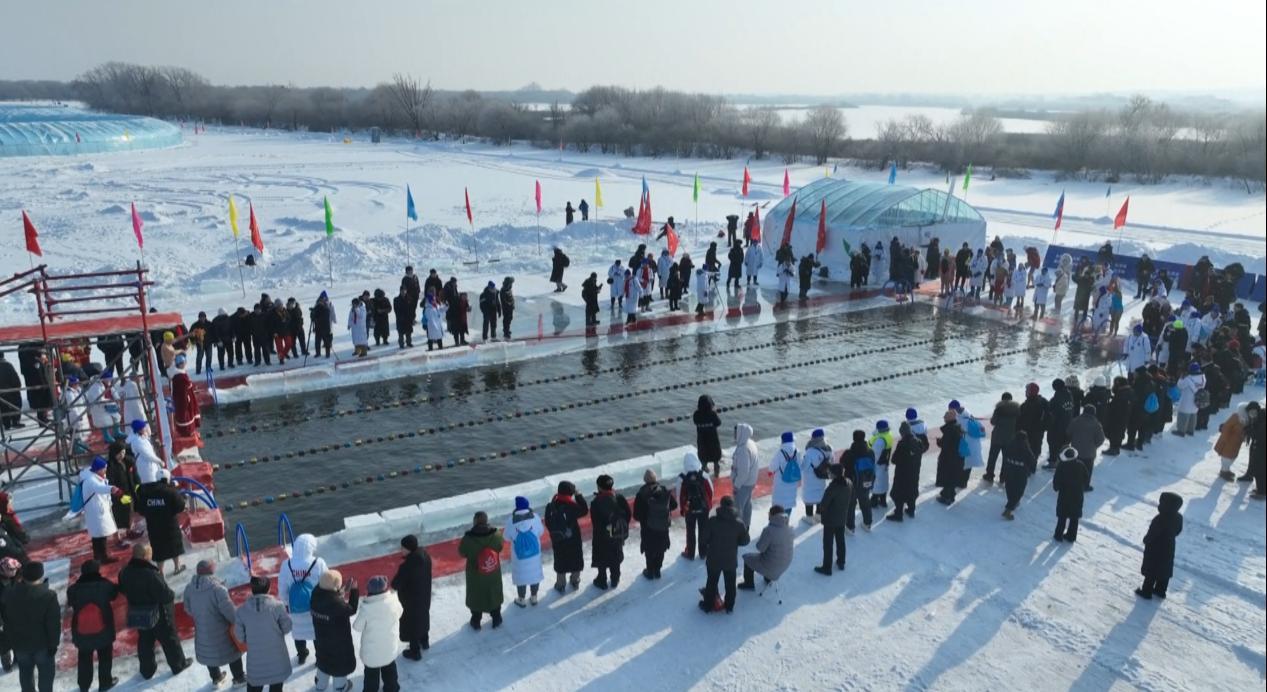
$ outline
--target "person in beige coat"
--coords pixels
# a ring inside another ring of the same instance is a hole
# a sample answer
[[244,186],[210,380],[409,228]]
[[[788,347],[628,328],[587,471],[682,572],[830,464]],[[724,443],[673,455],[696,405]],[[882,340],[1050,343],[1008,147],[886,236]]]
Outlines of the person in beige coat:
[[1261,415],[1261,406],[1256,402],[1241,403],[1236,410],[1219,426],[1219,436],[1214,446],[1214,450],[1220,455],[1221,469],[1219,477],[1226,481],[1235,481],[1236,477],[1231,468],[1241,449],[1247,442],[1246,432],[1256,416]]

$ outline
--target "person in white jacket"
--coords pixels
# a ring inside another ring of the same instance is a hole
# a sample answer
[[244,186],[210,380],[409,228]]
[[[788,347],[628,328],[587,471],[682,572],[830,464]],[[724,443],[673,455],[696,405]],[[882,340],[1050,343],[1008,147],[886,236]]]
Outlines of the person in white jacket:
[[[503,535],[505,542],[511,546],[511,577],[517,591],[516,605],[522,608],[529,604],[537,606],[539,587],[544,577],[541,550],[541,538],[545,532],[541,518],[531,509],[529,499],[518,495],[515,499],[515,508],[508,519]],[[530,600],[525,601],[525,597],[530,590]]]
[[700,315],[704,314],[706,308],[711,311],[713,302],[709,273],[704,267],[699,267],[695,272],[696,309],[696,314]]
[[387,692],[398,692],[399,688],[396,660],[399,648],[399,619],[404,611],[396,595],[388,589],[389,583],[385,576],[374,576],[367,583],[367,595],[359,604],[357,614],[352,624],[353,630],[361,633],[359,651],[364,670],[364,691],[377,692],[381,681],[383,689]]
[[114,396],[116,403],[120,404],[122,412],[122,417],[121,421],[125,426],[136,420],[147,421],[148,419],[144,405],[144,401],[136,377],[124,377],[116,381],[114,387]]
[[305,662],[309,654],[308,642],[315,638],[310,609],[310,598],[327,566],[326,562],[316,554],[317,541],[312,534],[302,534],[295,538],[291,548],[291,556],[281,565],[278,575],[278,597],[286,606],[292,622],[292,635],[298,655],[297,659],[300,666]]
[[94,559],[104,564],[115,562],[117,560],[109,556],[107,548],[108,539],[116,534],[118,529],[112,514],[112,497],[119,492],[105,480],[107,461],[98,455],[93,460],[88,468],[82,469],[79,476],[81,485],[80,489],[84,502],[82,511],[85,527],[90,537]]
[[971,276],[972,296],[979,300],[981,297],[981,292],[988,280],[987,271],[989,267],[989,263],[982,250],[977,250],[977,253],[971,261],[969,267]]
[[821,522],[821,516],[815,513],[818,505],[822,500],[827,483],[826,477],[830,477],[829,468],[832,462],[832,451],[825,439],[825,432],[821,429],[815,429],[812,433],[801,459],[802,491],[802,501],[804,502],[806,515],[802,520],[812,524]]
[[666,299],[666,285],[668,280],[670,268],[673,266],[674,262],[667,249],[662,251],[657,263],[659,294],[660,299]]
[[354,347],[354,352],[357,357],[364,357],[368,355],[369,349],[369,332],[367,308],[359,298],[353,298],[347,320],[347,329],[350,333]]
[[1201,315],[1198,311],[1192,310],[1189,314],[1188,319],[1184,320],[1188,334],[1187,353],[1193,353],[1195,345],[1201,343],[1204,326]]
[[738,423],[734,429],[735,448],[732,454],[731,477],[736,509],[737,513],[746,526],[750,528],[752,509],[752,498],[758,479],[759,470],[758,449],[752,438],[754,429],[746,423]]
[[1034,279],[1033,314],[1033,320],[1036,322],[1045,316],[1045,311],[1048,300],[1048,295],[1052,280],[1048,268],[1043,267],[1040,272]]
[[141,484],[151,483],[159,480],[168,475],[167,465],[156,453],[150,438],[150,430],[148,425],[144,420],[138,419],[130,422],[132,433],[127,436],[126,441],[133,454],[138,476]]
[[1197,415],[1199,408],[1196,402],[1197,393],[1205,388],[1206,381],[1199,363],[1193,362],[1188,365],[1188,374],[1178,381],[1177,386],[1180,392],[1180,398],[1175,410],[1176,419],[1171,432],[1178,436],[1192,436],[1195,431]]
[[86,397],[81,395],[82,391],[77,377],[72,375],[66,378],[66,385],[62,388],[60,397],[61,403],[65,410],[66,424],[76,438],[82,441],[87,437],[89,427],[88,412]]
[[89,387],[86,395],[92,427],[101,431],[104,441],[108,444],[123,435],[119,429],[120,419],[118,405],[112,399],[113,394],[111,386],[112,377],[110,370],[105,370]]
[[1012,271],[1010,289],[1011,293],[1011,297],[1015,299],[1014,308],[1017,319],[1022,318],[1027,284],[1028,282],[1028,267],[1024,264],[1018,262],[1017,267]]
[[427,349],[431,352],[434,343],[435,349],[443,349],[443,340],[445,333],[446,314],[449,306],[441,302],[434,292],[429,292],[423,302],[423,315],[422,319],[427,338]]
[[607,282],[609,286],[610,302],[610,309],[615,310],[618,305],[623,306],[625,269],[622,267],[621,260],[617,259],[609,269],[607,273]]
[[1093,336],[1107,335],[1109,331],[1111,319],[1111,311],[1112,297],[1105,286],[1098,289],[1093,315]]
[[[984,426],[962,406],[958,400],[952,400],[947,408],[956,412],[957,420],[969,450],[969,455],[964,460],[963,480],[958,487],[966,488],[972,469],[984,467],[985,463],[981,442],[985,439]],[[974,429],[983,434],[978,436],[971,433]]]
[[1132,328],[1131,334],[1126,338],[1124,346],[1127,372],[1134,372],[1139,368],[1147,366],[1152,352],[1152,344],[1149,335],[1144,332],[1142,325],[1137,323]]
[[776,273],[778,284],[779,298],[780,302],[786,301],[790,288],[791,283],[796,274],[796,270],[791,260],[787,259],[779,263],[776,269]]
[[[801,475],[799,463],[799,454],[795,446],[794,433],[785,431],[781,436],[781,446],[774,454],[769,464],[768,471],[773,475],[773,482],[772,503],[782,507],[790,514],[792,509],[796,506],[801,480]],[[790,469],[795,466],[795,470]]]
[[1201,319],[1198,342],[1203,344],[1207,343],[1212,335],[1216,332],[1223,322],[1220,311],[1217,305],[1211,308],[1209,312]]
[[626,325],[631,325],[636,324],[638,310],[638,306],[641,296],[640,286],[639,282],[631,270],[626,269],[620,281],[622,286],[623,298],[623,306],[626,317]]
[[744,264],[746,279],[746,284],[759,285],[758,276],[759,271],[763,265],[764,260],[763,253],[760,244],[753,244],[749,245],[745,253]]
[[1053,284],[1053,293],[1054,299],[1053,306],[1053,313],[1058,316],[1061,312],[1063,300],[1068,291],[1072,276],[1072,256],[1066,253],[1061,256]]

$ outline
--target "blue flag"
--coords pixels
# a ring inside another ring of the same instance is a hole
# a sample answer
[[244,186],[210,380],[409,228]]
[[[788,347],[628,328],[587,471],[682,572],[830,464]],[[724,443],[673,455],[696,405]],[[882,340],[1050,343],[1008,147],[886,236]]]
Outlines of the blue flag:
[[1106,187],[1106,192],[1105,196],[1106,198],[1110,197],[1111,193],[1111,186]]
[[897,172],[896,163],[894,160],[891,164],[888,179],[888,184],[892,185],[896,183]]
[[833,165],[833,175],[835,175],[838,171],[838,163],[837,163]]
[[409,186],[407,184],[407,218],[414,221],[418,221],[418,217],[413,197]]
[[649,194],[649,189],[645,175],[642,178],[642,193],[644,196]]

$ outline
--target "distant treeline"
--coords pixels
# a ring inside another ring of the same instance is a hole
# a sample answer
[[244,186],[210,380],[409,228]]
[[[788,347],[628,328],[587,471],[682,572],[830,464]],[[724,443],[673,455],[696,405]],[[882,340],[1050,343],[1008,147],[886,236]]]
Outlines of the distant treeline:
[[0,82],[0,98],[79,100],[99,110],[228,124],[317,131],[378,127],[388,132],[429,139],[477,137],[499,145],[524,140],[539,146],[628,155],[728,158],[743,154],[760,159],[771,155],[790,162],[847,158],[869,167],[930,163],[950,172],[962,171],[970,161],[978,172],[993,169],[997,175],[1023,175],[1027,169],[1060,170],[1071,177],[1156,183],[1173,174],[1236,178],[1250,191],[1262,189],[1267,175],[1267,120],[1262,112],[1223,115],[1181,112],[1139,95],[1118,108],[1043,114],[1051,119],[1043,134],[1005,133],[995,110],[966,110],[954,123],[936,124],[921,114],[884,122],[875,133],[850,133],[845,115],[833,104],[810,107],[794,122],[784,122],[774,107],[741,107],[723,97],[654,89],[636,90],[613,86],[593,86],[565,100],[538,100],[569,95],[535,88],[515,92],[437,91],[416,77],[400,73],[372,88],[214,85],[189,69],[110,62],[87,71],[71,82]]

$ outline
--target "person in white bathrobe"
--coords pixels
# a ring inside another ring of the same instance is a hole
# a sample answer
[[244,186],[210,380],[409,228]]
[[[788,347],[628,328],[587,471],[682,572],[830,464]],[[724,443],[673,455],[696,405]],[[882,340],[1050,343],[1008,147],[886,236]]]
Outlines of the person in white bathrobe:
[[774,454],[769,465],[769,471],[773,477],[773,483],[772,502],[784,508],[789,515],[796,504],[801,481],[801,474],[799,454],[795,445],[793,432],[784,432],[781,437],[781,446]]
[[141,484],[151,483],[159,480],[167,475],[167,466],[156,453],[150,438],[150,430],[145,421],[140,419],[131,421],[132,433],[127,437],[126,441],[133,454],[138,476]]
[[746,284],[758,285],[758,275],[759,271],[763,265],[764,259],[762,250],[760,244],[755,243],[749,245],[745,253],[744,261],[744,265],[746,280]]
[[367,309],[359,298],[353,298],[347,321],[347,329],[351,334],[354,347],[354,353],[356,357],[366,357],[369,352],[369,331]]
[[815,429],[812,433],[801,459],[802,494],[806,515],[803,520],[808,523],[821,523],[821,517],[815,512],[823,497],[827,483],[825,476],[830,477],[829,468],[832,462],[832,451],[825,439],[825,432],[821,429]]
[[544,534],[544,528],[541,518],[531,509],[529,500],[525,497],[520,496],[515,498],[515,509],[508,519],[503,535],[506,543],[511,546],[511,577],[517,591],[517,596],[514,602],[518,607],[524,607],[530,603],[535,606],[538,602],[539,587],[544,578],[541,553],[541,539]]
[[90,537],[94,559],[104,564],[115,562],[116,559],[109,556],[107,548],[108,539],[116,534],[118,529],[112,513],[112,497],[120,492],[105,480],[107,461],[99,456],[94,458],[90,466],[82,470],[79,475],[81,485],[80,489],[84,502],[82,511],[85,527]]
[[701,267],[696,270],[695,275],[695,288],[697,301],[696,306],[696,315],[703,315],[706,309],[711,311],[713,302],[713,297],[710,285],[709,275],[705,268]]
[[140,387],[135,377],[126,377],[115,383],[114,400],[121,405],[122,413],[121,422],[126,426],[130,425],[131,421],[138,420],[144,421],[148,420]]
[[1041,271],[1034,279],[1034,292],[1033,301],[1034,313],[1033,320],[1036,321],[1044,317],[1050,288],[1052,283],[1052,279],[1047,267],[1043,267]]
[[610,309],[615,310],[618,305],[623,307],[624,291],[624,281],[625,269],[622,267],[621,260],[617,259],[609,269],[607,273],[607,283],[609,284],[610,300]]
[[1124,347],[1128,372],[1134,372],[1139,368],[1147,365],[1152,352],[1151,340],[1148,334],[1144,332],[1142,324],[1135,324],[1132,328],[1132,332],[1126,339]]
[[429,291],[423,303],[423,315],[422,319],[427,338],[427,350],[432,351],[433,345],[437,349],[443,349],[443,340],[445,333],[445,321],[448,305],[439,301],[434,292]]
[[632,271],[626,268],[621,279],[623,296],[623,307],[626,317],[625,325],[631,325],[635,324],[637,320],[638,306],[641,296],[641,292],[640,283],[634,275]]
[[290,550],[291,556],[281,566],[278,575],[278,598],[287,607],[292,623],[291,637],[293,637],[298,655],[298,663],[302,666],[309,654],[308,642],[315,638],[310,608],[299,595],[303,587],[291,588],[300,582],[311,586],[307,590],[309,599],[321,576],[328,568],[324,560],[316,555],[317,542],[312,534],[302,534],[295,538]]
[[777,266],[776,272],[778,283],[779,298],[780,302],[786,301],[789,293],[792,280],[796,277],[796,270],[793,263],[790,259],[786,259]]

